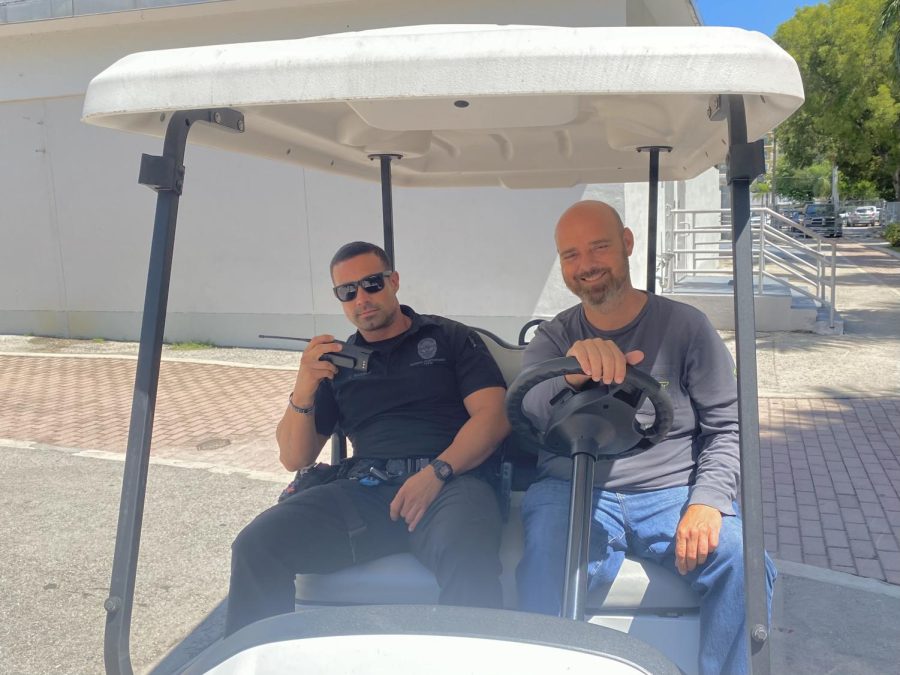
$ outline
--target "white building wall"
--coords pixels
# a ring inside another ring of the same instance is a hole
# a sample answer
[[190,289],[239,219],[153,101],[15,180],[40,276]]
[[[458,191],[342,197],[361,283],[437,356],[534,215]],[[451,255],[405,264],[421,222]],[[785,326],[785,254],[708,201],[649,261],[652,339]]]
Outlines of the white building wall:
[[[370,2],[292,3],[269,0],[256,4],[240,1],[0,27],[0,140],[3,150],[0,171],[0,333],[132,339],[138,336],[156,194],[136,183],[140,153],[160,154],[161,141],[87,126],[79,122],[82,98],[90,78],[122,55],[141,50],[236,41],[284,38],[401,24],[465,22],[600,25],[650,22],[657,14],[672,22],[672,4],[647,1],[639,12],[633,3],[570,0],[564,8],[535,0],[511,3],[498,0],[446,3]],[[345,334],[351,330],[330,290],[327,264],[336,247],[352,239],[381,240],[380,188],[376,185],[189,145],[185,160],[187,176],[180,207],[166,334],[168,341],[203,340],[219,344],[254,345],[261,331],[305,335],[326,331]],[[646,187],[592,186],[557,190],[396,190],[394,208],[401,299],[419,310],[452,316],[514,338],[520,325],[536,314],[551,314],[573,303],[558,275],[551,231],[558,216],[572,201],[599,193],[619,202],[626,222],[640,233],[646,216]],[[633,279],[643,287],[642,249],[633,258]]]

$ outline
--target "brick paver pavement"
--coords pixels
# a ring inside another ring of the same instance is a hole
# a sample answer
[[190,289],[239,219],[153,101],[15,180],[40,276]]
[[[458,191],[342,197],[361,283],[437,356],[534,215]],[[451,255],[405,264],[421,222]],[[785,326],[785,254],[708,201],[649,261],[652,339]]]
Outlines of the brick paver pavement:
[[[204,462],[248,470],[276,472],[284,471],[278,460],[274,433],[296,374],[285,370],[233,367],[210,364],[163,361],[161,368],[151,450],[151,456]],[[0,437],[76,448],[124,452],[127,442],[136,359],[21,356],[0,356]]]
[[[766,545],[773,556],[900,584],[900,399],[809,399],[769,398],[760,400],[760,415]],[[166,361],[162,365],[151,455],[251,470],[280,471],[274,434],[295,374],[290,371]],[[124,453],[136,361],[127,359],[0,355],[0,438]]]
[[760,430],[766,548],[776,557],[900,584],[900,413],[900,399],[760,399]]

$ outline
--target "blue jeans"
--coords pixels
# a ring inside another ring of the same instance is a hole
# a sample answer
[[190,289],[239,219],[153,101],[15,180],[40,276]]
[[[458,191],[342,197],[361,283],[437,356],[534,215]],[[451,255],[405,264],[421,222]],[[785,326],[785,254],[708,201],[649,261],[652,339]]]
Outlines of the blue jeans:
[[[589,588],[612,583],[626,554],[651,561],[675,572],[674,534],[688,499],[688,487],[677,487],[641,493],[620,493],[594,488],[589,565]],[[708,557],[706,563],[685,575],[684,579],[700,596],[700,646],[698,660],[699,672],[705,675],[723,673],[738,675],[749,672],[749,646],[744,609],[742,526],[739,516],[724,516],[718,546]],[[561,610],[570,494],[570,481],[544,479],[530,486],[523,500],[522,513],[525,535],[525,551],[516,572],[519,609],[558,616]],[[776,571],[771,559],[766,554],[767,598],[770,616],[772,594]]]

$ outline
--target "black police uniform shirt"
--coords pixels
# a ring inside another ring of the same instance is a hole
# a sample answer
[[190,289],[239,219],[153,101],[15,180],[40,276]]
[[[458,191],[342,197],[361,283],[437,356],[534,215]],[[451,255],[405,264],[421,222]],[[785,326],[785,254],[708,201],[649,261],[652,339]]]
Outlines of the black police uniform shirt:
[[315,395],[316,430],[320,435],[330,435],[338,425],[352,443],[355,457],[396,458],[439,455],[451,444],[459,430],[470,418],[462,400],[470,394],[487,387],[506,387],[499,368],[478,334],[464,324],[435,315],[419,315],[404,304],[400,309],[413,323],[403,334],[387,340],[368,343],[357,331],[347,341],[374,349],[366,374],[341,367],[333,381],[323,380]]

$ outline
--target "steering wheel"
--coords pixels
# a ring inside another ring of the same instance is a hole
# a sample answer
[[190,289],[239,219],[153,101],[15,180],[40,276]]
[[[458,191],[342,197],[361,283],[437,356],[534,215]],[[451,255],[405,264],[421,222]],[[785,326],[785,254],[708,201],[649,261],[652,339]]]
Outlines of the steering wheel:
[[[615,384],[589,383],[587,387],[577,392],[566,387],[551,400],[551,415],[547,430],[542,433],[533,426],[522,410],[522,403],[527,393],[535,386],[547,380],[570,374],[584,374],[575,357],[560,357],[536,364],[522,371],[510,385],[506,398],[506,411],[513,431],[535,442],[552,453],[567,456],[586,452],[598,459],[613,459],[645,450],[663,439],[671,427],[674,415],[671,398],[650,375],[628,365],[623,383]],[[645,400],[649,400],[655,411],[655,420],[651,425],[643,426],[636,421],[636,413]]]

